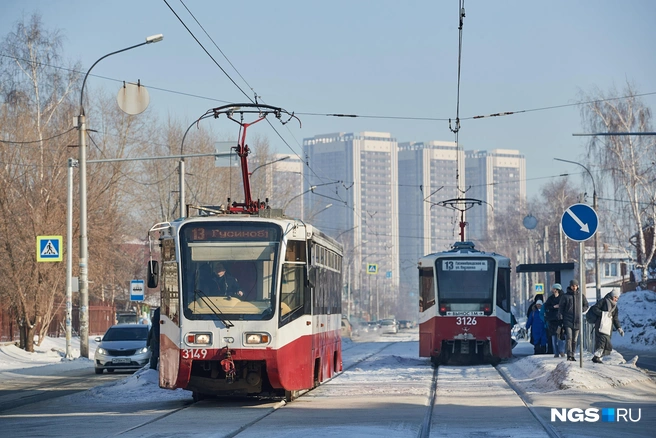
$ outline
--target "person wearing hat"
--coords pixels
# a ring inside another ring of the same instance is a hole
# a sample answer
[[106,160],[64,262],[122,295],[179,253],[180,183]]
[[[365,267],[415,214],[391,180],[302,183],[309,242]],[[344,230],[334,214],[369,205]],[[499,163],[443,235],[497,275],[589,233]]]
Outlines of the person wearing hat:
[[561,340],[562,328],[562,322],[558,317],[558,313],[560,298],[562,295],[562,286],[558,283],[554,283],[552,286],[552,294],[547,300],[544,305],[545,311],[545,318],[548,330],[547,339],[551,341],[554,357],[565,357],[565,341],[563,336]]
[[525,328],[531,330],[531,342],[534,346],[534,354],[544,354],[547,350],[547,343],[546,326],[540,315],[540,310],[543,305],[542,299],[535,302],[534,310],[529,315]]
[[560,299],[558,312],[559,318],[563,323],[563,327],[566,334],[566,353],[568,361],[576,361],[574,354],[581,326],[581,318],[580,307],[582,299],[582,310],[584,314],[588,310],[589,306],[587,299],[579,290],[579,282],[575,279],[571,279],[567,291]]
[[[592,361],[596,363],[602,363],[602,357],[610,354],[612,350],[611,337],[613,328],[622,336],[624,336],[624,332],[620,325],[618,314],[618,308],[617,303],[621,293],[615,289],[608,293],[605,297],[590,308],[589,312],[594,313],[597,317],[594,324],[595,328],[595,349]],[[602,327],[602,319],[608,319],[606,327]]]
[[225,266],[220,261],[215,265],[214,269],[216,276],[215,280],[217,284],[218,292],[218,296],[234,297],[241,297],[244,295],[240,288],[239,284],[236,278],[232,275],[226,272]]

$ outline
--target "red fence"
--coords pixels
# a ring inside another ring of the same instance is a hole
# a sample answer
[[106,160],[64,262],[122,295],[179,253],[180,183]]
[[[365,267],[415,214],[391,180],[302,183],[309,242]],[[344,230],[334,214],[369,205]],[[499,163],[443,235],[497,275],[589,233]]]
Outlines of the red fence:
[[[107,329],[115,323],[115,307],[107,305],[93,305],[89,307],[89,336],[103,335]],[[6,309],[0,307],[0,342],[11,342],[18,341],[20,337],[19,327],[15,316],[10,314]],[[65,310],[62,309],[53,319],[50,325],[47,334],[52,337],[61,337],[65,336]],[[79,308],[74,306],[72,310],[73,319],[72,321],[73,335],[77,336],[79,332]]]

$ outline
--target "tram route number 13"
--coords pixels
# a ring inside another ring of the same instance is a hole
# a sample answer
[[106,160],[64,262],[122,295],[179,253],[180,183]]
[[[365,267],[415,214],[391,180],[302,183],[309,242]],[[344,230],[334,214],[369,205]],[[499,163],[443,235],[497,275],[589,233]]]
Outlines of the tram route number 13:
[[460,317],[456,317],[456,325],[476,325],[477,323],[476,317],[468,316],[464,316]]

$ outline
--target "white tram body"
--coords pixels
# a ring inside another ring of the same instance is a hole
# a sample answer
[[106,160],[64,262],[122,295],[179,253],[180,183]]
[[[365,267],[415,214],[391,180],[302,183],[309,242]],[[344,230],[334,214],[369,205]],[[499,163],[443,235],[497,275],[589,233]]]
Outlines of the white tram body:
[[425,255],[418,262],[420,293],[419,325],[420,335],[420,357],[430,357],[434,364],[447,363],[467,363],[484,362],[497,363],[512,356],[511,337],[511,327],[510,258],[498,254],[476,250],[472,242],[456,242],[451,250]]
[[[310,225],[294,219],[261,214],[225,214],[187,218],[154,226],[149,233],[159,232],[161,272],[158,279],[157,263],[150,262],[149,287],[159,282],[161,293],[159,387],[170,389],[182,388],[193,392],[195,398],[211,395],[283,395],[290,399],[300,390],[312,388],[342,370],[340,327],[341,321],[342,250],[338,243]],[[212,267],[221,262],[237,280],[243,296],[217,296],[212,279]]]

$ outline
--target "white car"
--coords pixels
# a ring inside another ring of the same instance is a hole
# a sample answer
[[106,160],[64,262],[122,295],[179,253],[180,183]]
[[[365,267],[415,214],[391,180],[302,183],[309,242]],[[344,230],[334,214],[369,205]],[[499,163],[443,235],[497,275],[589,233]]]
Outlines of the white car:
[[109,372],[113,372],[116,370],[136,370],[141,368],[150,362],[151,352],[147,345],[149,326],[136,324],[119,324],[109,328],[102,338],[96,336],[95,341],[99,343],[94,356],[95,374],[102,374],[105,369]]
[[380,322],[381,328],[381,332],[384,334],[397,334],[398,330],[396,322],[393,320],[384,320]]

